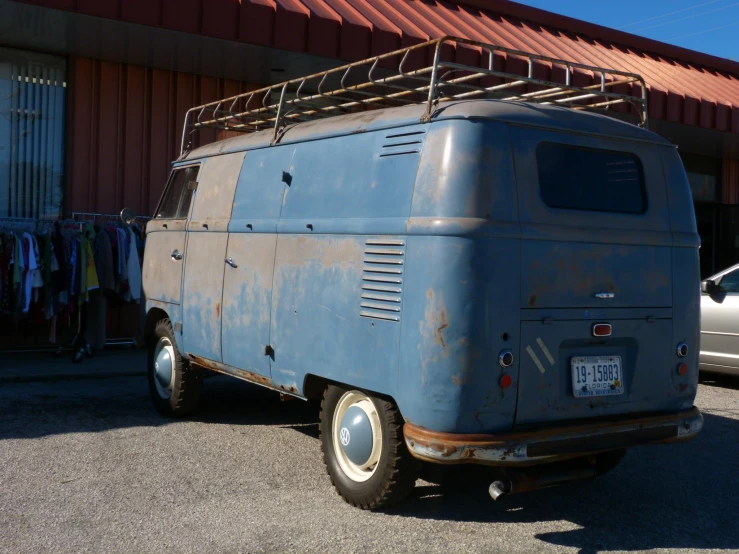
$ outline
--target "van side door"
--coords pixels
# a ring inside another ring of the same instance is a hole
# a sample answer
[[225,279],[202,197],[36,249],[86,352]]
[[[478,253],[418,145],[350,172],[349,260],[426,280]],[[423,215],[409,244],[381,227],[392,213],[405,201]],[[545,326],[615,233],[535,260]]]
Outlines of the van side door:
[[145,252],[143,272],[144,293],[147,299],[179,305],[181,301],[181,292],[184,260],[186,220],[188,216],[193,192],[199,171],[199,164],[174,168],[153,218],[147,225],[147,246]]
[[265,376],[270,376],[270,327],[273,275],[277,237],[276,233],[294,150],[293,146],[276,146],[247,153],[237,185],[230,224],[226,257],[230,262],[225,269],[224,281],[222,333],[223,363],[241,369]]
[[236,185],[245,154],[245,152],[210,157],[204,161],[200,174],[198,186],[195,192],[191,216],[187,226],[187,254],[183,287],[183,342],[186,353],[221,363],[221,309],[226,248],[228,236],[227,232]]

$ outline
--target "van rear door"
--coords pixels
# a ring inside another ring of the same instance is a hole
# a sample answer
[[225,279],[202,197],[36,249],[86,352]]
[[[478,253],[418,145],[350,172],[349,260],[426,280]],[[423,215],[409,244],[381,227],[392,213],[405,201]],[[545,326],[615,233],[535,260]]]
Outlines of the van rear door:
[[521,338],[518,400],[516,422],[518,426],[634,412],[657,411],[670,407],[664,391],[669,390],[673,366],[665,367],[672,347],[672,237],[666,189],[660,154],[666,146],[526,128],[510,127],[516,169],[521,229]]

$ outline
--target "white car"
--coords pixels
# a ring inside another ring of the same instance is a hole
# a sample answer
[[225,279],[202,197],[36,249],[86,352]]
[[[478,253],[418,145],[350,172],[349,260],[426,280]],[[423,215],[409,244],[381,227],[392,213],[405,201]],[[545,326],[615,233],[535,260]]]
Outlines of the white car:
[[701,333],[700,370],[739,375],[739,263],[701,282]]

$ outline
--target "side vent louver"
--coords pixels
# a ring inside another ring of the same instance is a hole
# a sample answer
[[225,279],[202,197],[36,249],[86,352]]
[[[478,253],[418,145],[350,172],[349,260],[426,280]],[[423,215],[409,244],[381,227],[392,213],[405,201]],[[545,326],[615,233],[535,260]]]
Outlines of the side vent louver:
[[405,242],[401,240],[381,239],[368,239],[365,244],[360,315],[367,318],[400,322],[401,306],[401,298],[404,268]]
[[383,157],[420,153],[425,131],[414,131],[387,135],[385,145],[384,143],[379,157]]

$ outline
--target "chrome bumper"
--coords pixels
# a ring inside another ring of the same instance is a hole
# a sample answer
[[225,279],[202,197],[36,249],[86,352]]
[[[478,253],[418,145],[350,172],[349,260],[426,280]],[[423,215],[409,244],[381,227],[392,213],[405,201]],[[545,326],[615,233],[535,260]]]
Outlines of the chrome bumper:
[[689,440],[695,437],[703,427],[703,418],[696,407],[688,411],[675,414],[644,417],[615,421],[564,426],[524,432],[495,435],[469,434],[470,435],[435,432],[410,423],[404,425],[405,442],[412,455],[426,461],[445,464],[472,463],[492,465],[524,466],[572,458],[639,445],[676,442]]

